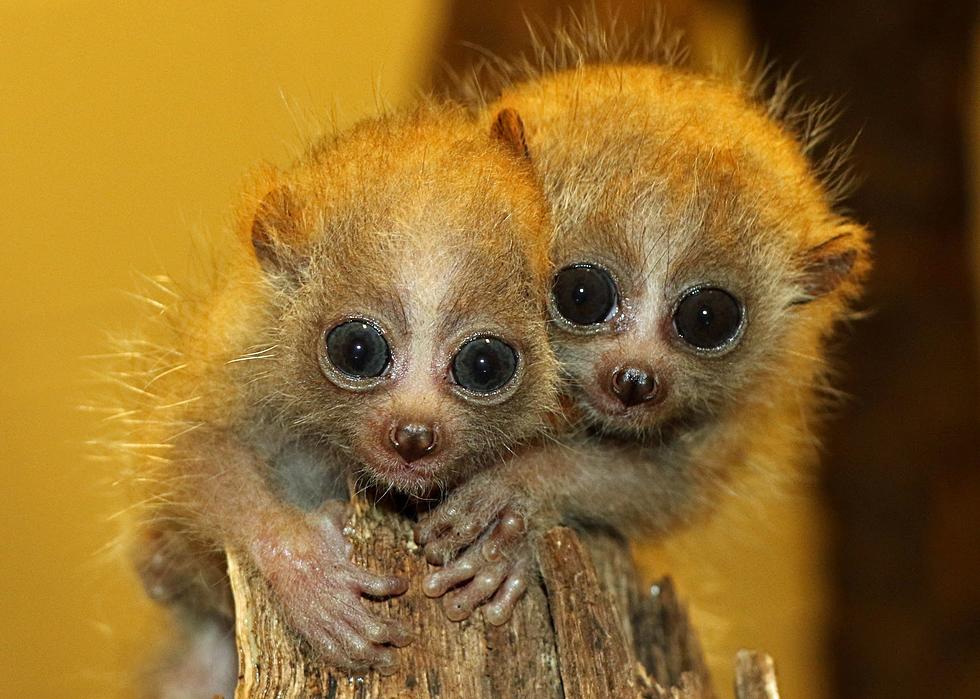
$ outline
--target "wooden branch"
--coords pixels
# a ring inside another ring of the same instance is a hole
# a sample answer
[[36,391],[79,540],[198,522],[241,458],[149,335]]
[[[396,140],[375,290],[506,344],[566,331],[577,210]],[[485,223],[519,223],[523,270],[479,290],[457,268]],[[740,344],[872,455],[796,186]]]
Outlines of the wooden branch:
[[773,660],[766,654],[752,651],[742,650],[736,655],[736,699],[779,699],[779,697]]
[[[480,613],[461,623],[448,621],[439,602],[425,597],[417,585],[429,568],[412,542],[410,523],[400,516],[356,502],[350,526],[355,562],[373,571],[406,575],[414,584],[402,598],[369,604],[379,615],[407,620],[416,633],[414,643],[398,651],[401,665],[395,674],[384,677],[372,672],[356,677],[319,666],[309,659],[308,649],[283,623],[264,583],[229,552],[229,570],[236,604],[236,634],[239,651],[239,681],[235,699],[325,698],[338,699],[442,698],[488,699],[502,697],[708,699],[715,698],[698,641],[668,579],[662,580],[649,591],[642,591],[625,542],[612,536],[591,536],[584,540],[567,527],[546,532],[537,549],[542,581],[530,586],[510,622],[499,628],[484,622]],[[771,659],[744,651],[739,657],[738,699],[769,699],[777,697]]]
[[538,550],[541,573],[547,592],[550,617],[555,634],[564,695],[586,699],[622,696],[638,696],[636,664],[628,648],[623,627],[617,620],[613,600],[600,589],[597,572],[583,544],[571,529],[555,528],[544,536]]

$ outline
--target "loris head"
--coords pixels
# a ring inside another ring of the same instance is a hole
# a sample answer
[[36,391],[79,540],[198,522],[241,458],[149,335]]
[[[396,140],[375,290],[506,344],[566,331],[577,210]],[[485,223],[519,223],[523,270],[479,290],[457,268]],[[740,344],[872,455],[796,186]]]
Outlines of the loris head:
[[799,143],[731,87],[660,67],[585,67],[512,89],[498,104],[519,108],[528,120],[530,151],[544,175],[558,230],[552,253],[555,269],[549,302],[555,348],[578,404],[596,428],[629,436],[658,437],[670,426],[711,423],[752,402],[756,407],[796,397],[802,405],[820,368],[823,339],[835,319],[842,315],[868,265],[865,232],[861,227],[833,213],[828,196],[808,167]]
[[544,317],[549,221],[543,195],[525,157],[520,119],[508,111],[489,133],[458,112],[428,105],[414,112],[363,123],[345,135],[319,146],[289,174],[279,175],[245,227],[269,294],[268,324],[278,368],[256,383],[259,400],[284,428],[328,447],[354,471],[381,485],[419,496],[456,481],[540,430],[555,395],[556,366],[547,341]]

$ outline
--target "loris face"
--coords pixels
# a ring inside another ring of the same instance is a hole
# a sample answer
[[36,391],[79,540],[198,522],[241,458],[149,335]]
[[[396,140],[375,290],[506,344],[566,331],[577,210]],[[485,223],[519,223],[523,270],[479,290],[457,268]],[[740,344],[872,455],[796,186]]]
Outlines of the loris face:
[[[744,400],[765,400],[764,390],[795,389],[808,377],[788,368],[794,357],[812,354],[827,319],[808,302],[835,289],[851,271],[864,235],[836,218],[818,201],[792,202],[792,191],[780,190],[780,173],[746,177],[739,152],[710,158],[688,157],[687,167],[663,168],[664,160],[645,174],[641,168],[606,181],[602,194],[561,196],[560,231],[552,252],[556,265],[549,302],[556,353],[571,381],[571,393],[590,422],[599,429],[632,437],[663,438],[672,427],[703,425],[720,418]],[[779,202],[769,192],[779,192]]]
[[[309,168],[284,179],[264,216],[274,226],[294,229],[282,237],[311,243],[266,253],[296,257],[295,270],[281,276],[288,288],[276,324],[281,386],[270,386],[277,412],[298,432],[331,448],[354,472],[378,484],[418,496],[455,483],[480,466],[495,462],[518,442],[541,430],[555,395],[556,367],[547,339],[544,317],[548,220],[542,194],[520,162],[484,134],[459,133],[458,123],[414,124],[402,131],[356,132],[351,141],[319,154]],[[262,252],[265,233],[261,229],[256,249]]]
[[444,248],[416,249],[410,245],[400,255],[394,250],[384,273],[368,281],[369,271],[355,263],[343,266],[351,283],[314,285],[304,290],[298,317],[290,320],[289,334],[296,333],[295,366],[308,420],[350,454],[352,463],[373,481],[418,495],[457,481],[473,469],[498,459],[507,449],[542,427],[541,419],[552,396],[554,372],[540,315],[541,307],[513,279],[522,272],[518,263],[487,258],[476,250]]
[[797,390],[812,383],[822,355],[822,338],[859,290],[861,276],[868,270],[866,231],[832,211],[831,197],[815,176],[800,144],[771,117],[781,106],[754,104],[737,86],[656,65],[597,65],[572,68],[508,88],[487,112],[513,107],[527,119],[529,151],[543,177],[556,228],[552,251],[554,269],[549,304],[553,340],[572,397],[594,428],[654,439],[668,427],[718,419],[747,400],[764,401],[766,391]]

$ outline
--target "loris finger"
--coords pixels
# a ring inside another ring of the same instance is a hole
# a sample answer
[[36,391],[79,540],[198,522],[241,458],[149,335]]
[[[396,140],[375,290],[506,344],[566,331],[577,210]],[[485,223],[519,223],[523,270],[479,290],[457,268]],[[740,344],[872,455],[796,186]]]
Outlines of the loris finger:
[[434,565],[440,565],[461,549],[476,540],[484,530],[493,515],[483,515],[475,512],[465,511],[457,506],[452,506],[438,509],[416,524],[413,530],[415,540],[418,545],[424,546],[427,560]]
[[506,578],[511,565],[507,560],[487,565],[466,585],[448,594],[443,604],[447,617],[452,621],[460,621],[469,617],[475,608],[495,593]]
[[487,563],[479,550],[471,550],[462,557],[450,563],[445,567],[428,575],[424,578],[422,588],[425,595],[429,597],[439,597],[443,595],[450,589],[473,578],[476,573]]
[[529,573],[526,565],[521,564],[511,571],[492,599],[484,608],[484,616],[489,623],[495,626],[500,626],[509,620],[512,615],[517,603],[527,590]]
[[[440,597],[450,589],[470,579],[487,568],[489,564],[508,558],[512,555],[516,544],[523,539],[526,532],[526,524],[524,518],[509,508],[505,508],[496,524],[479,545],[474,546],[459,558],[449,563],[441,570],[429,574],[423,581],[423,593],[430,597]],[[431,559],[427,547],[426,554],[427,561],[436,565]]]
[[393,667],[397,659],[391,646],[405,646],[411,641],[411,634],[407,626],[399,620],[380,618],[371,613],[356,599],[336,600],[330,605],[322,605],[316,617],[319,621],[319,625],[310,636],[324,648],[333,652],[332,662],[346,668]]
[[393,675],[398,669],[398,658],[396,653],[390,648],[383,648],[378,652],[376,660],[370,665],[382,675],[387,676]]
[[[497,521],[498,514],[488,514],[481,516],[475,516],[453,528],[444,531],[441,535],[431,538],[425,543],[423,551],[427,562],[433,565],[443,565],[458,555],[461,550],[472,545],[486,530],[490,525]],[[506,540],[517,525],[508,517],[508,522],[501,534],[494,538],[495,543],[489,552],[495,555],[501,544]]]
[[334,625],[332,631],[337,635],[340,647],[339,657],[332,662],[338,665],[350,669],[374,668],[383,674],[391,674],[397,667],[398,662],[397,655],[391,647],[374,642],[365,635],[359,625],[359,619],[349,618]]
[[402,577],[396,576],[378,575],[362,569],[355,569],[350,572],[351,580],[358,593],[378,598],[397,596],[403,594],[408,588],[408,580]]
[[400,648],[409,645],[412,640],[412,633],[407,624],[398,620],[390,619],[382,619],[373,615],[366,614],[349,622],[353,628],[373,643],[380,644],[390,644]]
[[524,538],[526,531],[526,522],[524,517],[509,507],[507,507],[500,513],[498,522],[482,544],[481,549],[486,560],[493,561],[506,557],[515,544]]

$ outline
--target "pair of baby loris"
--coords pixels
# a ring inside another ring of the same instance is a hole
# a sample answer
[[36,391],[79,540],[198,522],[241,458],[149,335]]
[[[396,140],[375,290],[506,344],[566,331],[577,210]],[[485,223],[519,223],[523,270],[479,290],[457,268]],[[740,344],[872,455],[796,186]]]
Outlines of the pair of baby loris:
[[482,606],[490,623],[505,624],[535,571],[531,543],[538,532],[560,522],[614,527],[631,534],[663,534],[700,511],[747,468],[780,469],[806,456],[824,372],[824,346],[835,321],[845,316],[869,265],[866,231],[834,210],[834,196],[805,157],[807,145],[778,119],[777,108],[757,102],[738,85],[668,67],[604,64],[545,73],[507,87],[495,102],[470,111],[436,101],[361,123],[339,136],[318,143],[289,172],[265,172],[243,201],[239,243],[207,290],[173,302],[166,342],[145,354],[153,379],[142,393],[140,438],[166,450],[138,466],[143,498],[135,558],[150,595],[172,605],[191,632],[228,623],[232,613],[222,551],[236,548],[266,581],[289,623],[330,665],[391,669],[410,634],[397,622],[374,615],[364,598],[402,594],[409,581],[368,572],[351,564],[343,530],[349,483],[370,484],[439,504],[421,516],[415,533],[427,559],[439,567],[421,583],[425,595],[444,597],[449,618],[463,619]]

